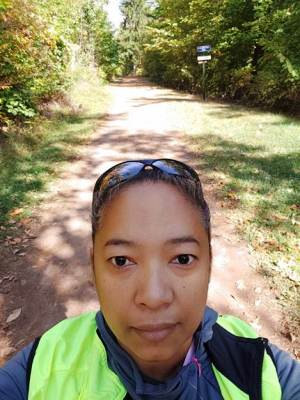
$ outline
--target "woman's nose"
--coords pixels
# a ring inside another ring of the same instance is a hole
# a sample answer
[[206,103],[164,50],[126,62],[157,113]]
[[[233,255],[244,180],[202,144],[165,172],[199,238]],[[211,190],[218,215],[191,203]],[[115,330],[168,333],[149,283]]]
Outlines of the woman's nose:
[[174,295],[171,283],[168,277],[167,271],[165,266],[157,265],[152,265],[148,267],[142,268],[140,274],[137,284],[137,288],[135,301],[138,306],[142,306],[154,310],[165,307],[172,303]]

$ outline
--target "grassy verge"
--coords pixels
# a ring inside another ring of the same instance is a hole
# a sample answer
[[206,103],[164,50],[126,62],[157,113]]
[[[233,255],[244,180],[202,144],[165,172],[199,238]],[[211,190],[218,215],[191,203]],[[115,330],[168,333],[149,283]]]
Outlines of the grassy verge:
[[288,272],[292,281],[300,272],[299,233],[300,181],[300,121],[287,118],[282,116],[234,107],[212,104],[202,106],[201,121],[198,133],[193,135],[191,139],[194,147],[200,154],[199,163],[218,184],[220,196],[232,202],[236,211],[241,213],[239,228],[247,237],[253,248],[268,255],[269,261],[283,273],[284,266],[290,268]]
[[28,126],[9,131],[5,137],[0,138],[0,237],[6,235],[9,230],[10,224],[29,215],[32,208],[41,198],[42,194],[47,190],[47,185],[58,173],[63,164],[73,159],[77,155],[82,145],[88,141],[91,134],[105,113],[109,102],[109,98],[106,88],[98,79],[95,71],[81,68],[74,72],[74,83],[64,98],[50,103],[44,107],[47,117],[40,117]]
[[198,157],[200,170],[204,170],[214,185],[220,198],[231,210],[228,214],[234,219],[240,232],[248,241],[261,269],[269,278],[269,282],[273,286],[278,298],[289,309],[289,317],[299,336],[300,308],[300,223],[299,219],[300,205],[300,120],[277,114],[223,104],[211,103],[186,102],[181,108],[182,120],[189,119],[182,128],[188,135],[188,140]]

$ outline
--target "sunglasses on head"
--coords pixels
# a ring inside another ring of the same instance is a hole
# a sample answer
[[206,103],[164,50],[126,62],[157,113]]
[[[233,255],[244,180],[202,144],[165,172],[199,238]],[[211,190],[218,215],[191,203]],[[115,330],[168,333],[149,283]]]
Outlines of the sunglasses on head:
[[143,171],[152,170],[156,169],[164,174],[169,175],[183,177],[183,178],[193,180],[200,183],[197,173],[190,167],[182,162],[171,159],[149,159],[145,160],[135,160],[122,162],[112,167],[102,174],[97,180],[94,187],[94,193],[99,192],[103,192],[119,184],[127,181],[139,175]]

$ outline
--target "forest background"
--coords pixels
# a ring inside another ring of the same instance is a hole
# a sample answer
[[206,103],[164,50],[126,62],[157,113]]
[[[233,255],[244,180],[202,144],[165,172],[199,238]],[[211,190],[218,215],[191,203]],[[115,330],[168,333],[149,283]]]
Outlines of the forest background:
[[104,0],[23,0],[0,0],[0,125],[5,128],[12,120],[35,117],[39,104],[64,90],[70,83],[70,72],[78,60],[95,65],[101,73],[101,78],[110,79],[114,76],[133,72],[149,76],[153,81],[194,92],[201,92],[203,84],[199,67],[196,62],[196,46],[209,43],[212,47],[212,61],[208,64],[207,79],[210,96],[295,112],[299,112],[300,92],[300,4],[294,0],[218,0],[213,2],[205,0],[171,0],[150,1],[142,0],[122,1],[121,8],[124,18],[120,31],[115,34],[108,20]]

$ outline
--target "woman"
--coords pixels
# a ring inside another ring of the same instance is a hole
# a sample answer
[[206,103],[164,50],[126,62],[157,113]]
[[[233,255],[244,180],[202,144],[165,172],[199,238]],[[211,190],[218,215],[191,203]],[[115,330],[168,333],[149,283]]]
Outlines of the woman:
[[93,270],[101,311],[62,321],[8,362],[0,373],[0,399],[11,399],[69,399],[167,399],[209,399],[300,400],[300,365],[286,354],[256,335],[248,325],[233,317],[220,316],[206,305],[211,266],[210,223],[209,209],[203,195],[200,181],[195,171],[177,160],[153,160],[129,161],[116,165],[99,177],[94,188],[92,211],[93,249],[91,255]]

